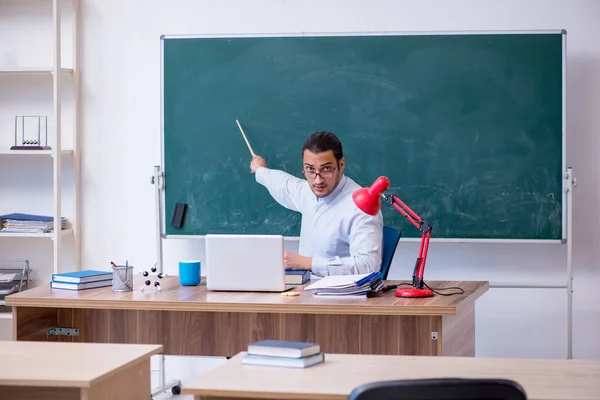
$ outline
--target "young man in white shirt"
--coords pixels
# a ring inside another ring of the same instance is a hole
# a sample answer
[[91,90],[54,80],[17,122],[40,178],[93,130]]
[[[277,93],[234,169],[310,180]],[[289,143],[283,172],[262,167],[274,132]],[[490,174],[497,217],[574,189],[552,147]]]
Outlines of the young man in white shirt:
[[383,223],[381,212],[374,216],[363,213],[353,202],[352,193],[361,187],[344,174],[345,163],[341,143],[337,137],[329,132],[322,131],[312,134],[306,141],[302,149],[304,181],[283,171],[268,168],[265,160],[258,155],[254,156],[250,164],[251,172],[256,174],[256,181],[266,187],[273,198],[284,207],[302,213],[299,254],[284,252],[285,268],[309,270],[314,274],[319,276],[368,273],[381,270]]

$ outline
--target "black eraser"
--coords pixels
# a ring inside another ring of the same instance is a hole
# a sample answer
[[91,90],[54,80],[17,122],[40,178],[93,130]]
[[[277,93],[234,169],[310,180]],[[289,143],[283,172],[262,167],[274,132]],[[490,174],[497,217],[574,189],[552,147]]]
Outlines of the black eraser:
[[186,204],[178,202],[176,204],[174,213],[171,225],[177,228],[181,228],[183,224],[184,216],[186,208]]

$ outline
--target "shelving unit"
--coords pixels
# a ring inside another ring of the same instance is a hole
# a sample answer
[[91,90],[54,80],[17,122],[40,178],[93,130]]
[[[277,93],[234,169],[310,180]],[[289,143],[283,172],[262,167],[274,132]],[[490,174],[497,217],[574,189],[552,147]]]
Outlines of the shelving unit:
[[[48,7],[50,2],[52,6],[53,36],[46,44],[53,47],[52,58],[35,66],[20,66],[2,65],[2,51],[0,47],[0,79],[5,75],[11,75],[11,82],[17,81],[21,83],[36,82],[36,84],[47,77],[52,80],[52,114],[47,116],[54,120],[54,130],[48,129],[48,144],[52,150],[10,150],[10,146],[0,146],[0,160],[10,162],[16,157],[31,160],[36,157],[50,157],[52,161],[52,180],[53,194],[52,215],[54,219],[54,230],[50,233],[16,233],[0,232],[0,240],[7,238],[18,238],[18,240],[29,240],[33,238],[51,239],[53,243],[53,271],[46,271],[46,275],[64,270],[62,240],[66,236],[73,236],[73,269],[80,269],[79,206],[80,188],[79,179],[80,161],[78,137],[79,133],[79,101],[80,83],[79,60],[79,35],[80,7],[79,0],[46,0],[49,2],[33,2],[29,6],[25,0],[19,2],[18,7]],[[67,229],[61,229],[61,218],[63,214],[63,158],[72,158],[73,170],[73,210],[68,219],[69,224]],[[67,150],[62,147],[63,137],[63,89],[67,84],[73,88],[72,99],[73,103],[72,120],[72,143]],[[62,47],[63,43],[64,26],[61,20],[63,9],[70,14],[72,38],[72,62],[68,68],[63,67]],[[36,214],[27,209],[0,210],[0,213],[18,212]],[[19,47],[19,51],[30,52],[35,50]],[[1,173],[8,174],[13,172],[11,167],[9,171],[5,170]],[[12,256],[3,253],[2,258]],[[36,105],[39,106],[39,99],[32,99],[37,101]],[[2,89],[2,81],[0,81],[0,92]],[[48,284],[43,281],[37,284]],[[29,172],[34,174],[36,170]]]

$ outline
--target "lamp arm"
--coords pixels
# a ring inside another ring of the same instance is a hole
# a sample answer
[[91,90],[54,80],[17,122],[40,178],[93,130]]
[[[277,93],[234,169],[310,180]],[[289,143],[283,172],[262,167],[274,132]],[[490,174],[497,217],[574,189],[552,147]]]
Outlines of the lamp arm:
[[429,223],[425,221],[394,194],[388,195],[382,194],[383,199],[388,202],[419,230],[422,234],[419,252],[415,265],[413,273],[413,286],[419,289],[422,289],[424,285],[423,279],[428,250],[432,227]]

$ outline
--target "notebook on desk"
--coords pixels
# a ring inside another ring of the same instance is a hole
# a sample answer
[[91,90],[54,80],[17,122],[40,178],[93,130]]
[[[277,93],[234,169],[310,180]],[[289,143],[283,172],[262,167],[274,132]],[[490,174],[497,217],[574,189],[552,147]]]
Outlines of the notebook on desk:
[[249,235],[227,234],[209,234],[205,236],[206,254],[206,275],[207,289],[217,291],[247,291],[282,292],[293,287],[285,284],[285,274],[283,257],[284,251],[284,240],[282,235]]

